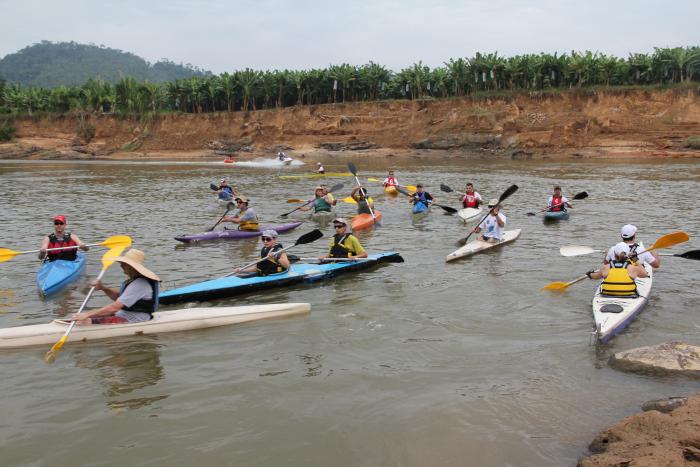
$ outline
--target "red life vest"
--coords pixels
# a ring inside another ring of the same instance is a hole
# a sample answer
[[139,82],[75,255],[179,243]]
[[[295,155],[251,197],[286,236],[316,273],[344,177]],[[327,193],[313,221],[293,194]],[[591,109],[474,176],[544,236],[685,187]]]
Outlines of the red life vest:
[[[48,236],[49,242],[47,249],[58,248],[70,246],[78,246],[72,239],[70,233],[66,233],[60,239],[53,233]],[[47,257],[48,261],[62,260],[75,261],[77,256],[77,249],[72,249],[51,251],[47,251]]]
[[477,208],[478,206],[478,201],[475,193],[470,195],[465,193],[463,201],[463,207],[466,208]]
[[552,206],[549,210],[553,212],[557,212],[562,210],[563,208],[564,210],[564,205],[562,201],[563,197],[563,196],[558,197],[552,196]]
[[386,186],[395,186],[397,185],[396,181],[394,177],[387,177]]

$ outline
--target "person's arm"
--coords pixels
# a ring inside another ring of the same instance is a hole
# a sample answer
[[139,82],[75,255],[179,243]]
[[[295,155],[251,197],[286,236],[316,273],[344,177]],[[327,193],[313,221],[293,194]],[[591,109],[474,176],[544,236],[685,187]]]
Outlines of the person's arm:
[[47,255],[46,248],[47,250],[49,244],[49,240],[48,236],[45,236],[42,240],[40,247],[40,250],[38,254],[38,259],[43,260],[46,256]]
[[81,320],[90,318],[94,318],[113,315],[124,307],[124,304],[117,300],[110,304],[103,307],[99,309],[86,312],[79,313],[74,313],[70,318],[76,320]]
[[77,235],[73,234],[71,234],[71,239],[78,245],[80,249],[84,251],[88,251],[89,249],[89,247],[82,242]]
[[506,216],[499,212],[497,216],[496,217],[497,222],[500,227],[504,227],[506,222]]
[[353,236],[349,238],[351,245],[351,250],[353,254],[350,255],[351,258],[366,258],[368,255],[357,238]]
[[101,281],[97,280],[92,283],[96,290],[100,290],[104,292],[111,300],[116,301],[119,296],[120,291],[118,289],[106,287],[104,285]]
[[290,269],[290,262],[287,256],[286,252],[282,252],[277,259],[277,262],[286,269]]
[[552,207],[553,203],[553,198],[551,195],[548,199],[547,203],[547,207],[548,209]]
[[589,278],[590,279],[600,279],[606,277],[608,273],[609,269],[609,265],[603,265],[598,271],[592,270],[587,272],[586,274]]

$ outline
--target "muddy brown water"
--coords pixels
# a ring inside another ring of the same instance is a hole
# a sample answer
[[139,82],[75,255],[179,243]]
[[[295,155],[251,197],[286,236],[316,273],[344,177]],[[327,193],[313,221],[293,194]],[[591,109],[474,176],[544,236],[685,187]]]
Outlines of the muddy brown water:
[[[599,256],[564,258],[557,253],[561,244],[605,248],[615,242],[622,223],[635,223],[645,244],[664,234],[682,228],[692,239],[672,252],[699,248],[700,222],[695,194],[700,178],[700,162],[691,160],[540,162],[434,161],[405,159],[391,162],[403,183],[423,182],[439,202],[456,206],[455,199],[439,191],[440,182],[458,188],[471,179],[485,198],[496,197],[513,182],[521,187],[505,204],[509,228],[523,228],[522,237],[507,247],[447,265],[444,260],[466,228],[437,209],[414,223],[404,197],[389,198],[372,188],[384,217],[381,227],[357,234],[370,251],[398,250],[407,261],[313,285],[267,291],[208,303],[222,305],[309,301],[313,309],[309,316],[198,331],[88,343],[68,343],[54,365],[43,363],[44,347],[0,352],[0,456],[3,465],[192,465],[416,466],[431,465],[573,465],[598,430],[633,412],[646,400],[697,392],[697,383],[683,378],[666,378],[620,373],[606,364],[611,352],[673,340],[697,343],[699,262],[666,257],[655,279],[649,307],[608,346],[590,346],[592,282],[581,282],[559,296],[539,291],[549,281],[573,279],[599,263]],[[70,229],[92,243],[115,234],[129,234],[168,288],[218,276],[254,259],[261,244],[257,239],[186,246],[173,241],[174,234],[204,231],[222,215],[207,186],[226,174],[250,197],[263,220],[274,221],[293,206],[283,200],[311,195],[316,180],[278,180],[277,175],[301,170],[230,167],[216,163],[0,162],[0,207],[4,247],[17,250],[36,249],[42,235],[51,231],[51,215],[65,213]],[[40,323],[78,309],[90,279],[100,271],[100,250],[91,251],[85,276],[58,295],[43,300],[36,291],[34,275],[39,263],[32,253],[0,264],[0,327]],[[586,190],[591,197],[576,203],[570,221],[549,225],[525,214],[542,206],[553,183],[561,183],[567,195]],[[355,158],[363,179],[383,176],[387,163]],[[300,256],[317,255],[326,248],[327,238],[294,250]],[[313,225],[307,224],[279,239],[287,245]],[[114,286],[122,279],[118,268],[111,268],[104,279]],[[327,171],[345,171],[342,160],[327,160]],[[327,183],[344,182],[348,194],[353,178],[332,178]],[[106,297],[97,293],[90,305],[106,305]],[[345,215],[353,212],[346,203],[338,208]]]

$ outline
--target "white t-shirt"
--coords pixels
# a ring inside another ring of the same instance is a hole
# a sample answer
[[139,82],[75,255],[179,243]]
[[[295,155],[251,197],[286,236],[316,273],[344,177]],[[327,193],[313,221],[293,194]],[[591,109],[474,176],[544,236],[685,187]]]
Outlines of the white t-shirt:
[[[561,201],[561,205],[559,205],[563,208],[566,208],[566,203],[569,203],[569,201],[566,197],[562,196]],[[547,207],[550,208],[553,206],[553,196],[550,196],[548,200]]]
[[[483,230],[479,233],[485,237],[492,238],[496,239],[500,241],[503,240],[503,227],[499,226],[496,218],[493,214],[489,214],[478,226]],[[506,220],[506,216],[502,212],[498,212],[498,216],[503,222],[505,227]]]
[[[153,291],[151,286],[147,279],[139,277],[128,285],[122,294],[118,298],[119,301],[127,307],[131,307],[138,301],[142,299],[151,300],[152,298]],[[115,316],[119,316],[125,318],[130,322],[147,321],[151,318],[147,313],[126,311],[122,309],[115,313]]]
[[[639,261],[642,264],[651,264],[656,258],[650,252],[646,252],[643,243],[639,241],[636,251],[638,255]],[[631,245],[624,242],[620,242],[609,249],[605,260],[609,262],[615,259],[614,249],[618,246],[622,246],[625,250],[628,255],[630,251]]]

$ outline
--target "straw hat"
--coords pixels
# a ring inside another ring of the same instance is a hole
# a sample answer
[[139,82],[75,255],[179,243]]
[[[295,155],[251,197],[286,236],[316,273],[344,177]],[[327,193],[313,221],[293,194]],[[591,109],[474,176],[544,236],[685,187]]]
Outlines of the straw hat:
[[116,257],[114,261],[130,265],[132,267],[141,275],[151,280],[160,281],[160,278],[154,273],[144,266],[144,262],[145,254],[140,250],[131,248],[127,253],[122,256]]
[[490,199],[488,203],[488,207],[496,207],[494,206],[498,205],[498,199],[494,198],[492,199]]

